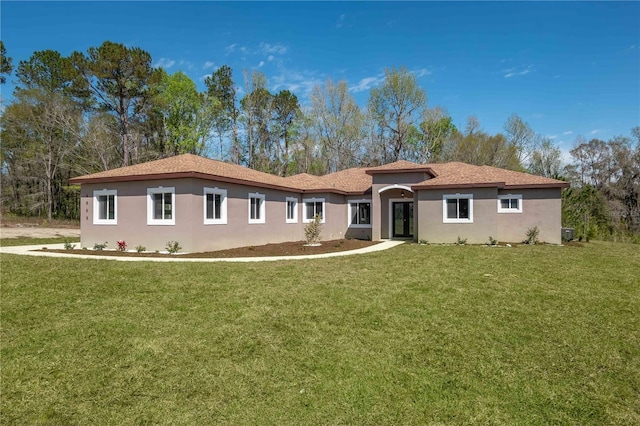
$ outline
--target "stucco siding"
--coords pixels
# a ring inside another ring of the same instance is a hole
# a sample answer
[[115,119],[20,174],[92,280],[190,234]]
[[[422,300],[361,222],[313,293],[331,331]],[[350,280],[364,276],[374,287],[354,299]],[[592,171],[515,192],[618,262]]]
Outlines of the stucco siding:
[[522,213],[497,213],[498,230],[497,239],[502,242],[521,242],[525,239],[527,230],[537,226],[539,231],[539,241],[555,244],[561,244],[561,188],[555,188],[542,189],[501,190],[497,195],[522,195]]
[[[116,248],[116,240],[125,240],[130,250],[141,244],[149,251],[164,250],[168,241],[179,241],[183,252],[194,252],[282,242],[305,240],[304,200],[312,198],[325,200],[325,222],[322,226],[321,239],[326,240],[344,238],[348,228],[348,206],[343,195],[333,194],[302,194],[199,179],[164,180],[83,185],[81,202],[83,214],[81,220],[81,246],[92,248],[94,244],[108,242],[108,248]],[[175,188],[174,225],[149,225],[147,219],[147,188]],[[116,212],[117,224],[101,225],[94,224],[93,197],[94,190],[117,190]],[[204,187],[226,190],[227,215],[225,224],[205,224]],[[249,193],[264,195],[265,223],[249,223]],[[297,199],[297,223],[286,223],[286,201],[288,197]],[[356,238],[371,238],[369,229],[358,229],[350,235]]]
[[[497,189],[493,188],[470,188],[455,190],[421,190],[417,192],[418,206],[417,212],[418,230],[417,240],[426,240],[431,243],[455,243],[458,237],[466,239],[468,244],[481,244],[487,242],[490,235],[495,238],[498,234],[496,209]],[[443,194],[473,194],[473,223],[443,223]]]

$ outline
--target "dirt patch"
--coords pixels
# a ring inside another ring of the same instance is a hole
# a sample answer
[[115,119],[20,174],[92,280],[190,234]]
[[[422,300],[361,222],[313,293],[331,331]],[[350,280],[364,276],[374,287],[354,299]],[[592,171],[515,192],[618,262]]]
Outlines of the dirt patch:
[[380,242],[365,241],[353,239],[351,240],[342,239],[322,242],[321,246],[305,246],[305,242],[301,241],[257,246],[253,246],[210,252],[182,254],[145,253],[127,252],[121,252],[113,250],[84,250],[80,249],[66,250],[46,250],[51,252],[73,254],[108,256],[153,257],[209,258],[228,258],[251,257],[294,256],[320,254],[344,251],[348,251],[370,246]]
[[67,237],[80,237],[80,226],[79,221],[54,219],[50,220],[36,217],[20,217],[8,215],[0,215],[0,238],[44,238]]
[[52,228],[30,227],[8,227],[2,226],[0,229],[0,238],[44,238],[67,237],[74,237],[76,238],[80,236],[80,229],[64,228]]

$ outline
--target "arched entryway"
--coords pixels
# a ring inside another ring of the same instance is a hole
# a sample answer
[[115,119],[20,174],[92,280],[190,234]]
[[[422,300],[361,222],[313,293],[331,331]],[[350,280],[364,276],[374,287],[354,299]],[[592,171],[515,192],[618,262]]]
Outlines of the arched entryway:
[[380,197],[382,209],[387,210],[382,213],[382,230],[381,234],[382,238],[397,239],[413,239],[415,234],[414,209],[414,194],[410,187],[405,185],[394,184],[383,187],[378,190]]

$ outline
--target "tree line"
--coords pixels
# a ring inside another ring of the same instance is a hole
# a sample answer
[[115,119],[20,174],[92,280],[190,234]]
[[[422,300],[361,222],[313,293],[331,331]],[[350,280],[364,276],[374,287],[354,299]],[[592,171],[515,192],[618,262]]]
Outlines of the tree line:
[[383,83],[371,89],[365,108],[357,105],[346,82],[328,80],[312,89],[308,105],[302,105],[296,94],[286,89],[271,93],[264,73],[245,70],[239,80],[225,64],[205,78],[205,90],[201,92],[187,75],[180,71],[170,74],[161,67],[153,67],[151,55],[143,49],[110,42],[65,56],[54,50],[35,51],[30,58],[14,65],[0,40],[0,84],[13,74],[16,84],[11,102],[3,108],[0,119],[2,175],[1,199],[3,212],[61,218],[78,218],[79,188],[67,185],[71,177],[185,153],[193,153],[284,176],[300,173],[323,174],[359,166],[375,166],[403,159],[422,163],[456,161],[507,168],[571,181],[572,187],[564,193],[563,223],[577,228],[581,238],[623,237],[640,233],[640,215],[638,204],[640,157],[640,127],[632,129],[632,137],[621,136],[608,141],[578,139],[571,153],[573,162],[563,165],[561,152],[552,140],[535,133],[517,113],[506,119],[502,133],[487,134],[475,116],[468,117],[464,129],[458,129],[444,106],[428,107],[426,91],[418,84],[415,76],[404,67],[386,68]]

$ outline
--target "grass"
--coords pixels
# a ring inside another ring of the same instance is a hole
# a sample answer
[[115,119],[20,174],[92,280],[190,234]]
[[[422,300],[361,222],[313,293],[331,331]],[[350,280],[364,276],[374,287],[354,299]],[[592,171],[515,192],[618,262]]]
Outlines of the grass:
[[430,246],[409,244],[384,252],[344,258],[252,264],[185,264],[131,263],[2,255],[1,419],[3,424],[274,424],[640,424],[640,253],[636,245],[591,242],[583,247],[521,246],[509,249],[474,246]]
[[40,238],[19,237],[15,238],[4,238],[0,239],[0,246],[5,247],[13,246],[32,245],[41,245],[45,246],[47,244],[62,244],[68,241],[69,242],[75,244],[76,248],[79,248],[80,238],[76,237],[60,237]]

